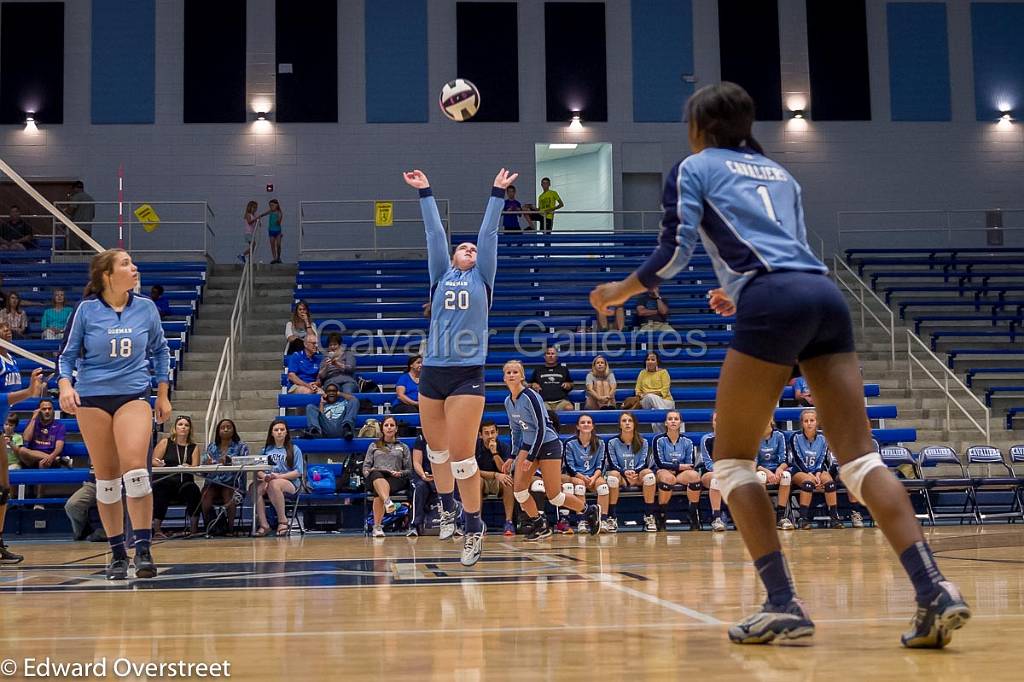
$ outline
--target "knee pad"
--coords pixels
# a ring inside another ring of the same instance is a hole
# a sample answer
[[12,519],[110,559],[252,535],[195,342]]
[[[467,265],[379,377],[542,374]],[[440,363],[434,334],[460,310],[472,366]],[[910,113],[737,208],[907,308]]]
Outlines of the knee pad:
[[791,473],[787,470],[780,474],[780,486],[790,486],[792,481],[792,477]]
[[529,490],[524,490],[520,491],[515,491],[513,494],[514,499],[520,504],[524,504],[526,501],[530,499],[530,494]]
[[573,492],[577,497],[584,498],[586,494],[586,486],[581,484],[575,484]]
[[[478,466],[475,457],[470,458],[458,461],[452,461],[451,466],[453,475],[456,479],[463,480],[468,479],[478,472]],[[447,460],[447,452],[446,457]]]
[[665,482],[659,482],[657,485],[658,489],[664,491],[668,492],[673,490],[674,488],[673,484]]
[[122,476],[126,495],[131,498],[141,498],[151,494],[152,490],[149,471],[141,468],[128,471]]
[[863,500],[861,490],[867,474],[874,469],[886,467],[878,452],[870,452],[840,467],[841,476],[849,491],[859,500]]
[[603,484],[597,485],[596,492],[598,496],[604,496],[610,494],[610,488],[608,484]]
[[813,482],[809,481],[804,481],[800,487],[803,491],[809,493],[813,493],[814,487]]
[[824,489],[825,493],[832,493],[836,491],[837,487],[836,483],[834,481],[830,481],[825,484]]
[[121,479],[112,479],[110,480],[96,479],[96,496],[97,502],[105,504],[115,504],[121,502],[122,498],[122,483]]
[[709,482],[709,490],[720,490],[720,486],[717,478],[712,477]]
[[551,504],[556,507],[561,507],[564,503],[566,498],[566,494],[564,492],[560,492],[555,496],[548,498]]
[[657,480],[655,474],[651,473],[646,473],[642,478],[642,484],[644,487],[648,487],[656,485]]
[[740,487],[751,484],[762,485],[765,478],[762,472],[754,473],[755,464],[753,460],[737,459],[724,459],[715,462],[715,474],[727,504],[729,498],[733,491]]
[[449,460],[449,450],[433,450],[427,445],[427,456],[429,461],[433,464],[443,464]]
[[11,489],[3,486],[0,490],[0,507],[6,506],[10,497]]
[[546,493],[544,483],[542,479],[534,479],[530,485],[530,491],[538,493]]
[[620,486],[620,479],[616,476],[609,475],[607,478],[607,484],[609,488],[614,489],[618,489]]
[[703,487],[701,483],[699,481],[693,482],[687,485],[688,490],[693,491],[700,491]]
[[767,485],[767,475],[765,471],[757,470],[756,473],[757,479],[760,481],[761,485]]

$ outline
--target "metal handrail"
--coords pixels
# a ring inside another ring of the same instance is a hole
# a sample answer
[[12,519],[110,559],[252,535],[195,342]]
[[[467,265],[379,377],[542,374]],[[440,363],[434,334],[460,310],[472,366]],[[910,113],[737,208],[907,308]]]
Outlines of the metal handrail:
[[[991,411],[978,397],[975,393],[964,384],[928,347],[918,336],[906,329],[907,340],[908,368],[909,380],[908,389],[913,387],[913,367],[916,363],[920,368],[938,387],[944,391],[946,398],[946,428],[950,431],[951,421],[951,402],[975,425],[984,436],[986,445],[991,442],[990,433]],[[982,410],[985,416],[985,427],[981,425],[953,395],[950,390],[950,379],[966,393]],[[941,368],[944,381],[940,381],[918,358],[913,355],[914,343],[918,345],[933,359],[934,363]]]
[[222,413],[222,402],[231,398],[233,382],[237,371],[236,350],[243,345],[247,317],[251,310],[254,287],[255,270],[260,230],[255,229],[250,251],[244,263],[238,289],[229,321],[229,330],[223,346],[204,419],[204,431],[207,437],[207,442],[215,442],[216,435],[215,430]]
[[[890,339],[890,355],[891,363],[895,365],[896,350],[895,333],[895,323],[896,317],[891,309],[849,266],[837,253],[833,258],[833,272],[837,283],[848,291],[860,304],[860,327],[863,333],[865,326],[865,310],[873,318],[884,331],[888,332]],[[864,291],[871,295],[889,316],[888,326],[867,304],[865,300]],[[859,287],[859,294],[845,281],[839,277],[841,265],[846,274],[852,277]]]
[[[306,227],[316,225],[358,225],[373,226],[372,220],[363,219],[307,219],[305,215],[307,206],[322,206],[365,205],[371,209],[376,202],[381,200],[305,200],[299,202],[299,258],[306,254],[305,239]],[[376,252],[399,251],[409,251],[411,247],[383,247],[379,245],[377,229],[373,229],[372,245],[353,247],[333,247],[318,245],[308,250],[317,253],[346,253],[371,251]],[[435,198],[446,234],[450,237],[451,233],[449,200]],[[393,223],[411,223],[422,224],[421,218],[394,218]],[[405,204],[418,203],[419,199],[387,199],[394,204]]]
[[[1024,225],[992,227],[984,225],[970,225],[963,227],[954,227],[954,221],[958,216],[971,215],[982,217],[992,212],[997,212],[1002,216],[1024,215],[1024,208],[991,208],[961,209],[924,209],[869,211],[841,211],[836,213],[837,231],[837,251],[841,251],[844,246],[844,235],[848,242],[851,235],[871,235],[881,233],[890,234],[894,227],[872,227],[858,228],[844,227],[844,218],[855,216],[872,216],[879,220],[888,217],[906,216],[910,217],[933,216],[934,220],[928,220],[926,226],[900,226],[899,231],[908,235],[946,234],[947,245],[952,245],[953,233],[972,233],[983,237],[988,230],[996,230],[1000,233],[1017,233],[1024,232]],[[936,245],[930,242],[924,248]]]

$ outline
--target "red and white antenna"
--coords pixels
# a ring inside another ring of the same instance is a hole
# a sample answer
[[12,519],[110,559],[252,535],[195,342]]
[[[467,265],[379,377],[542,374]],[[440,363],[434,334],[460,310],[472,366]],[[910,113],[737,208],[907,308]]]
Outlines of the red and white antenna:
[[119,235],[118,244],[118,248],[124,248],[124,226],[123,203],[123,193],[124,171],[123,161],[119,166],[118,171],[118,231]]

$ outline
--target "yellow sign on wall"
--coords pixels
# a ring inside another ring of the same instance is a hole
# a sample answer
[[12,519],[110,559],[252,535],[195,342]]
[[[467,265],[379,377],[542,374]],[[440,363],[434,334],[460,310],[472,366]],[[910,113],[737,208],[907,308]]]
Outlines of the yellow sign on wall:
[[160,218],[152,207],[147,204],[143,204],[135,209],[134,214],[139,221],[143,226],[144,230],[148,233],[152,232],[160,226]]
[[393,202],[387,201],[377,201],[375,204],[375,227],[389,227],[393,226]]

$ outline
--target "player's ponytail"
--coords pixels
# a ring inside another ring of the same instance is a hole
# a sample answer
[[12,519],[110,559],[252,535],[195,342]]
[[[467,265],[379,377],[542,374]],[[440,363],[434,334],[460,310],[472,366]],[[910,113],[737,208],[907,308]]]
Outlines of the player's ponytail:
[[763,155],[764,151],[762,147],[752,135],[752,127],[755,117],[755,107],[753,99],[741,86],[731,82],[725,81],[719,83],[702,87],[689,98],[686,105],[686,120],[704,136],[705,146],[731,148],[746,146]]
[[89,281],[84,290],[83,297],[96,296],[101,296],[105,288],[104,279],[104,275],[109,275],[113,273],[116,259],[119,255],[127,253],[125,250],[116,248],[104,251],[92,257],[89,270]]

